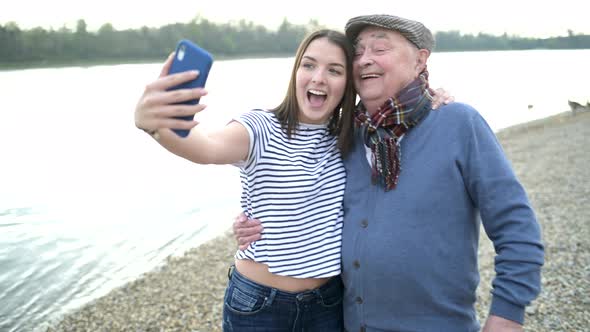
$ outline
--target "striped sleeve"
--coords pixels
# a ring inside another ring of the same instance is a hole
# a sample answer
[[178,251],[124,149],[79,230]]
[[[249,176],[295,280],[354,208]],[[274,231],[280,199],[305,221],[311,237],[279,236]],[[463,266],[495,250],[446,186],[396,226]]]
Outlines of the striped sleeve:
[[263,110],[257,109],[246,112],[242,114],[234,120],[242,124],[248,131],[250,141],[248,154],[246,160],[242,163],[236,165],[242,168],[247,172],[251,170],[257,163],[260,157],[263,153],[270,136],[269,130],[272,125],[272,119],[269,112]]

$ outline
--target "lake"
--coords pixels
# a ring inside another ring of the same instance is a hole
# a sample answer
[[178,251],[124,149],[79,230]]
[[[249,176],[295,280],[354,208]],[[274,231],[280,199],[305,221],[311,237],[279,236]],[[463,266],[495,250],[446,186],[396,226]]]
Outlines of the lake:
[[[239,179],[237,169],[231,166],[206,166],[196,165],[170,154],[133,125],[133,110],[144,86],[158,76],[161,64],[120,65],[0,71],[0,331],[15,331],[41,329],[64,314],[162,264],[166,257],[177,255],[218,235],[228,228],[239,211]],[[432,87],[445,87],[460,101],[471,104],[482,113],[494,130],[569,110],[568,99],[584,104],[590,100],[590,50],[537,50],[485,52],[435,53],[431,56],[429,68]],[[207,85],[209,94],[200,101],[209,107],[198,117],[204,127],[211,128],[223,125],[238,113],[253,108],[271,108],[282,100],[287,86],[293,58],[272,58],[219,61],[214,63]]]

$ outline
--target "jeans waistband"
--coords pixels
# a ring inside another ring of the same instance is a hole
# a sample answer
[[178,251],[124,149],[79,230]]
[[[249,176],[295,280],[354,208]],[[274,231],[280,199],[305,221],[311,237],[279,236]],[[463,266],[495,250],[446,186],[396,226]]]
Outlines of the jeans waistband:
[[273,295],[275,299],[289,300],[301,302],[305,302],[314,301],[319,298],[324,294],[339,288],[341,287],[341,281],[340,276],[333,277],[324,284],[318,288],[301,292],[289,292],[263,285],[249,279],[238,272],[234,265],[231,265],[228,271],[228,278],[233,282],[237,284],[243,284],[259,293],[264,294],[267,296]]

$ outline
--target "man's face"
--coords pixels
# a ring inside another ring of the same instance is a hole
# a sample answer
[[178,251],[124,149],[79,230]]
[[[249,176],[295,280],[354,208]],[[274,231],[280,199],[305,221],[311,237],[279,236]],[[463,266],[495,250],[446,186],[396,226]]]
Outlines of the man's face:
[[398,32],[376,27],[367,27],[360,32],[355,43],[355,55],[353,67],[354,84],[363,103],[372,112],[388,98],[392,97],[415,79],[424,68],[426,60],[429,54],[427,50],[420,50]]

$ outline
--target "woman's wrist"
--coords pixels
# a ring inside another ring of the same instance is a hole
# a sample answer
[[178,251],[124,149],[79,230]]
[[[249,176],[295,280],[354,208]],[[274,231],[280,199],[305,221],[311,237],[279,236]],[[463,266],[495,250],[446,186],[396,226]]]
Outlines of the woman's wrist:
[[144,128],[138,127],[138,128],[154,138],[155,140],[159,140],[160,136],[158,132],[158,129],[149,130]]

